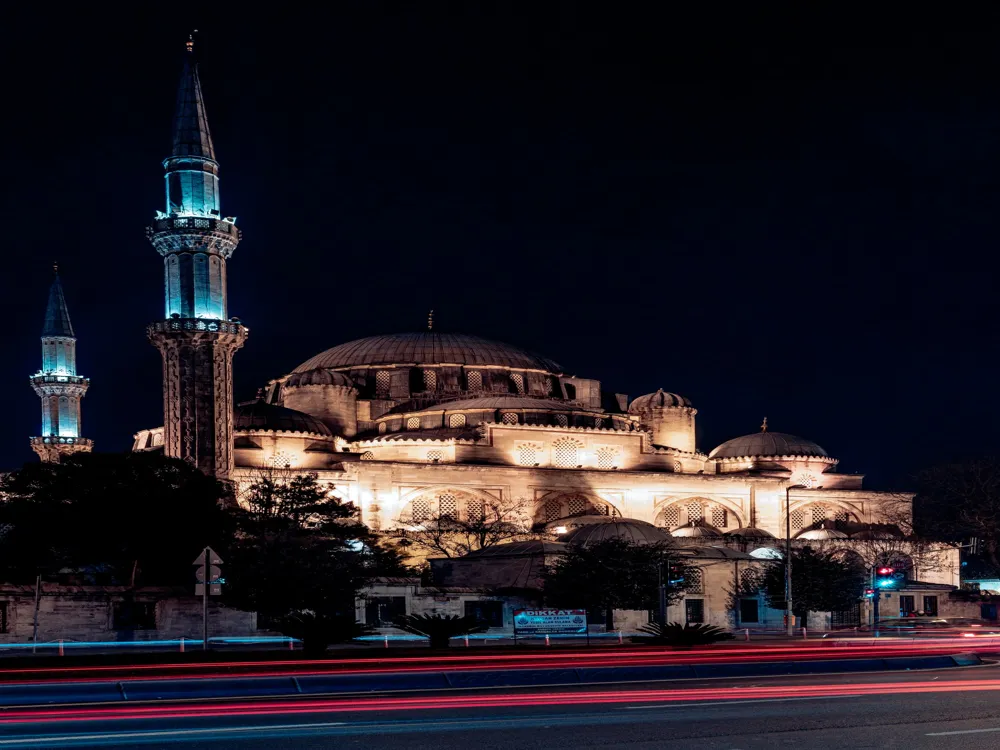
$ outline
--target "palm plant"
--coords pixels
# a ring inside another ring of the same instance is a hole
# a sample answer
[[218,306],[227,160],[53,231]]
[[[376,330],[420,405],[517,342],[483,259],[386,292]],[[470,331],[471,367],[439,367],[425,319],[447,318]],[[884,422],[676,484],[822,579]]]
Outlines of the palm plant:
[[734,636],[723,628],[706,624],[682,624],[673,622],[664,624],[656,623],[651,623],[641,627],[640,631],[648,635],[638,636],[633,639],[645,643],[660,645],[686,646],[705,645],[721,641],[732,640]]
[[487,625],[472,617],[466,616],[431,614],[407,615],[399,617],[393,625],[407,632],[424,636],[429,639],[431,648],[445,648],[450,646],[450,638],[469,634],[483,632],[488,629]]

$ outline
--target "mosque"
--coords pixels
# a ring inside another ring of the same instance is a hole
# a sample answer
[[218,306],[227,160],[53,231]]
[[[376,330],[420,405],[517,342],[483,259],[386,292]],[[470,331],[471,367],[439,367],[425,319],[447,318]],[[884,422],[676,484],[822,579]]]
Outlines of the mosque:
[[[434,330],[432,318],[423,331],[374,336],[332,346],[265,384],[252,402],[232,402],[233,354],[253,341],[241,320],[228,316],[226,267],[242,236],[235,220],[221,212],[218,162],[205,111],[198,71],[189,47],[177,101],[172,152],[165,160],[166,210],[158,211],[147,236],[165,265],[165,317],[148,326],[148,335],[163,357],[164,424],[135,434],[134,451],[158,450],[243,486],[268,468],[313,473],[338,496],[355,504],[368,527],[388,532],[405,530],[433,518],[482,516],[486,507],[514,503],[525,509],[534,528],[570,535],[583,519],[605,518],[624,533],[719,549],[733,545],[760,559],[780,554],[787,530],[793,538],[848,551],[874,530],[899,527],[901,506],[909,516],[911,496],[865,489],[862,475],[838,473],[838,460],[817,442],[768,429],[768,425],[705,451],[695,443],[697,409],[686,397],[666,390],[630,397],[516,345]],[[76,373],[74,335],[58,278],[53,285],[43,333],[43,368],[31,381],[42,400],[42,435],[31,442],[44,461],[92,447],[81,431],[80,403],[89,381]],[[922,568],[917,558],[906,563],[908,578],[938,584],[958,584],[957,552],[944,563]]]

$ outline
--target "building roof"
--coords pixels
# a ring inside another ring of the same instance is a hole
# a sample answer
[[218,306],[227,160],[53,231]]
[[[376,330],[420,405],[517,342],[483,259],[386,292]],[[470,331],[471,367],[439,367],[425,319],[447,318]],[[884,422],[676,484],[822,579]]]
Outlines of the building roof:
[[215,153],[206,115],[199,74],[190,45],[185,55],[184,66],[179,87],[174,119],[172,157],[200,157],[215,160]]
[[511,557],[532,556],[548,554],[560,554],[566,551],[566,543],[538,540],[523,541],[498,544],[473,551],[463,555],[463,559],[493,557]]
[[310,433],[323,436],[332,436],[330,429],[320,420],[308,414],[284,407],[266,403],[263,398],[239,404],[234,411],[234,432],[261,431],[278,431]]
[[598,412],[603,411],[566,402],[550,399],[519,396],[488,396],[479,398],[447,401],[422,408],[416,409],[409,405],[394,408],[389,414],[397,413],[439,411],[484,410],[534,410],[567,412],[578,411]]
[[284,383],[284,387],[297,387],[313,385],[331,385],[345,387],[355,387],[353,382],[346,374],[339,372],[335,372],[324,369],[315,369],[310,371],[294,373],[288,377]]
[[562,372],[562,368],[556,362],[511,345],[463,334],[450,334],[426,331],[422,332],[374,336],[338,345],[311,358],[295,369],[295,374],[321,368],[330,369],[387,365],[412,365],[451,364],[467,366],[484,365],[540,370],[556,373]]
[[774,432],[759,432],[729,440],[715,448],[709,455],[709,459],[767,457],[784,456],[826,457],[830,456],[821,446],[809,440],[789,434]]
[[59,276],[56,274],[50,288],[45,317],[42,334],[43,337],[75,337]]
[[724,536],[728,538],[736,538],[748,541],[754,540],[775,539],[774,535],[766,530],[754,527],[744,527],[724,532]]
[[670,536],[681,538],[723,538],[723,533],[714,527],[698,524],[690,524],[690,525],[678,527],[670,532]]
[[629,414],[639,414],[653,408],[662,407],[692,407],[691,402],[686,398],[677,394],[658,389],[655,393],[646,394],[638,397],[632,401],[628,408]]
[[585,547],[612,539],[620,539],[639,544],[653,544],[669,542],[670,538],[666,532],[650,523],[635,519],[612,517],[595,517],[595,520],[575,528],[559,538],[561,542]]

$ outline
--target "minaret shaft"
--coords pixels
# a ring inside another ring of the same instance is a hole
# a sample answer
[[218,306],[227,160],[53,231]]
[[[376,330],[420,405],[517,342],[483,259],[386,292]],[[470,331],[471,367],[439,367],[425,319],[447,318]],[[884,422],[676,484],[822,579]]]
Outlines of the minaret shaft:
[[209,475],[228,480],[233,468],[232,435],[232,356],[244,343],[248,330],[235,319],[228,319],[226,263],[242,237],[233,220],[220,215],[219,170],[205,112],[199,76],[189,44],[177,100],[172,153],[163,163],[166,179],[166,213],[160,213],[146,234],[164,260],[165,320],[148,326],[148,335],[163,357],[164,441],[166,455],[184,459]]

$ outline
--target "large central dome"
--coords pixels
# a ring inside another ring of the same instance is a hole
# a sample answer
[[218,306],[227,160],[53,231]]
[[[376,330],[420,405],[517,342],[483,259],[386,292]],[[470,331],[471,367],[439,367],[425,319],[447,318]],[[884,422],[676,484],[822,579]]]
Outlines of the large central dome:
[[555,362],[514,346],[468,335],[440,333],[430,331],[368,337],[339,345],[316,355],[292,371],[296,373],[319,369],[335,369],[387,365],[424,365],[437,364],[497,366],[560,373],[563,369]]

